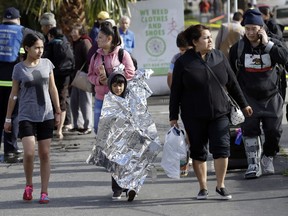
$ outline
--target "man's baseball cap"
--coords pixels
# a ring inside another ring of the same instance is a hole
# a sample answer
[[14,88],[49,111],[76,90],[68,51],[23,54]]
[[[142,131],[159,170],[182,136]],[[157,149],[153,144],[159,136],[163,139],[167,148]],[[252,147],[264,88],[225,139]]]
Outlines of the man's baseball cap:
[[105,11],[102,11],[98,13],[97,18],[103,20],[109,19],[110,18],[109,13]]
[[3,18],[4,17],[6,19],[16,19],[21,17],[20,14],[19,10],[13,7],[11,7],[7,8],[4,12]]

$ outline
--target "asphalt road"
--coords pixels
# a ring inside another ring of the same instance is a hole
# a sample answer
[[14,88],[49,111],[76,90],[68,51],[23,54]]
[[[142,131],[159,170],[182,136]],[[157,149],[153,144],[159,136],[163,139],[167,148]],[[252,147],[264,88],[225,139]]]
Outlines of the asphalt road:
[[[22,198],[25,182],[22,163],[11,164],[0,163],[0,216],[39,216],[53,215],[86,216],[94,215],[113,216],[117,215],[130,216],[179,216],[193,215],[204,216],[208,215],[219,216],[270,216],[274,215],[281,216],[286,216],[288,208],[288,177],[282,174],[288,170],[288,159],[284,152],[288,147],[288,124],[284,122],[283,126],[284,132],[281,140],[282,152],[275,160],[275,174],[252,180],[243,180],[244,170],[231,170],[227,172],[226,185],[234,198],[229,201],[218,200],[215,194],[215,176],[211,161],[208,162],[208,176],[209,200],[199,201],[195,199],[199,189],[196,177],[191,169],[188,176],[177,180],[168,178],[160,167],[161,153],[155,163],[157,170],[157,178],[153,179],[149,175],[138,196],[133,202],[127,202],[125,196],[119,201],[111,201],[111,177],[103,168],[87,165],[85,161],[91,150],[95,140],[93,134],[80,136],[76,134],[66,133],[63,142],[54,141],[51,150],[51,175],[49,189],[50,204],[44,205],[37,204],[40,192],[39,161],[37,157],[35,160],[34,183],[34,200],[29,203],[22,202]],[[167,97],[158,97],[149,99],[149,109],[156,123],[160,139],[164,142],[164,137],[169,128],[168,121],[168,114]],[[0,154],[4,153],[2,148]]]

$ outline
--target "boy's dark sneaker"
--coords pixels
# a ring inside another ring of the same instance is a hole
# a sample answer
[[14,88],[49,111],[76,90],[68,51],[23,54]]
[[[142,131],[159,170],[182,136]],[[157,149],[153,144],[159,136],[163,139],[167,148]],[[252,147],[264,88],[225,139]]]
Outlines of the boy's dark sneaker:
[[113,191],[112,200],[120,200],[121,199],[122,191],[115,191],[114,193]]
[[77,131],[79,131],[78,135],[86,135],[91,133],[92,131],[92,129],[90,128],[86,128],[88,129],[81,129]]
[[208,190],[206,189],[201,189],[198,194],[196,198],[198,199],[196,200],[206,200],[208,197]]
[[232,199],[232,195],[230,194],[226,188],[222,188],[218,189],[216,186],[216,193],[218,196],[219,197],[224,200],[228,200]]
[[4,152],[4,156],[10,156],[19,155],[23,153],[23,151],[18,149],[14,149],[14,150],[6,152]]
[[128,195],[128,200],[129,202],[133,201],[136,195],[136,191],[134,189],[130,189],[130,191],[129,189],[127,193]]

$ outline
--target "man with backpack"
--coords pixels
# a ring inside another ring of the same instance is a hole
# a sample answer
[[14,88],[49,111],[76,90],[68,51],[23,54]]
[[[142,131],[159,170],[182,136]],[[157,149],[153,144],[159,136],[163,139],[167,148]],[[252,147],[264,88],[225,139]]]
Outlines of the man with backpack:
[[[236,72],[238,81],[247,100],[254,111],[252,117],[247,117],[245,121],[242,125],[243,140],[245,148],[248,164],[248,168],[245,174],[245,179],[261,177],[262,173],[262,166],[264,173],[273,174],[274,170],[273,159],[279,151],[279,143],[282,131],[281,127],[283,112],[283,99],[279,92],[278,87],[279,76],[278,75],[278,65],[283,65],[287,64],[288,49],[278,40],[273,38],[269,38],[263,27],[264,22],[259,11],[254,9],[250,9],[245,12],[242,24],[245,28],[245,33],[244,38],[232,46],[229,53],[230,61],[232,68]],[[264,141],[260,136],[263,130],[264,136]],[[242,50],[239,54],[239,46],[243,46]],[[263,152],[262,149],[262,143],[263,142]]]
[[62,131],[66,115],[67,107],[66,100],[69,94],[68,89],[70,82],[70,77],[73,73],[74,69],[74,56],[72,48],[70,44],[67,40],[63,34],[61,28],[54,27],[49,30],[47,35],[48,41],[46,48],[42,57],[50,59],[55,67],[53,70],[54,74],[55,82],[58,92],[59,96],[61,112],[60,117],[60,122],[57,127],[56,136],[59,140],[63,139],[63,135]]

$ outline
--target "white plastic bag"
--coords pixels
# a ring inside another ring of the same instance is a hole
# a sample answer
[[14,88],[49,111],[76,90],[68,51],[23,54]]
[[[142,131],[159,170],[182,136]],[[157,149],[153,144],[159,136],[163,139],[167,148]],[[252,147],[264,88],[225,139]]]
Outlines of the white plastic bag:
[[180,160],[187,160],[187,150],[188,152],[187,145],[185,139],[185,135],[184,131],[174,126],[168,131],[165,137],[165,141],[163,149],[163,152],[161,161],[161,165],[165,172],[168,177],[176,179],[179,179],[181,171],[180,170]]

